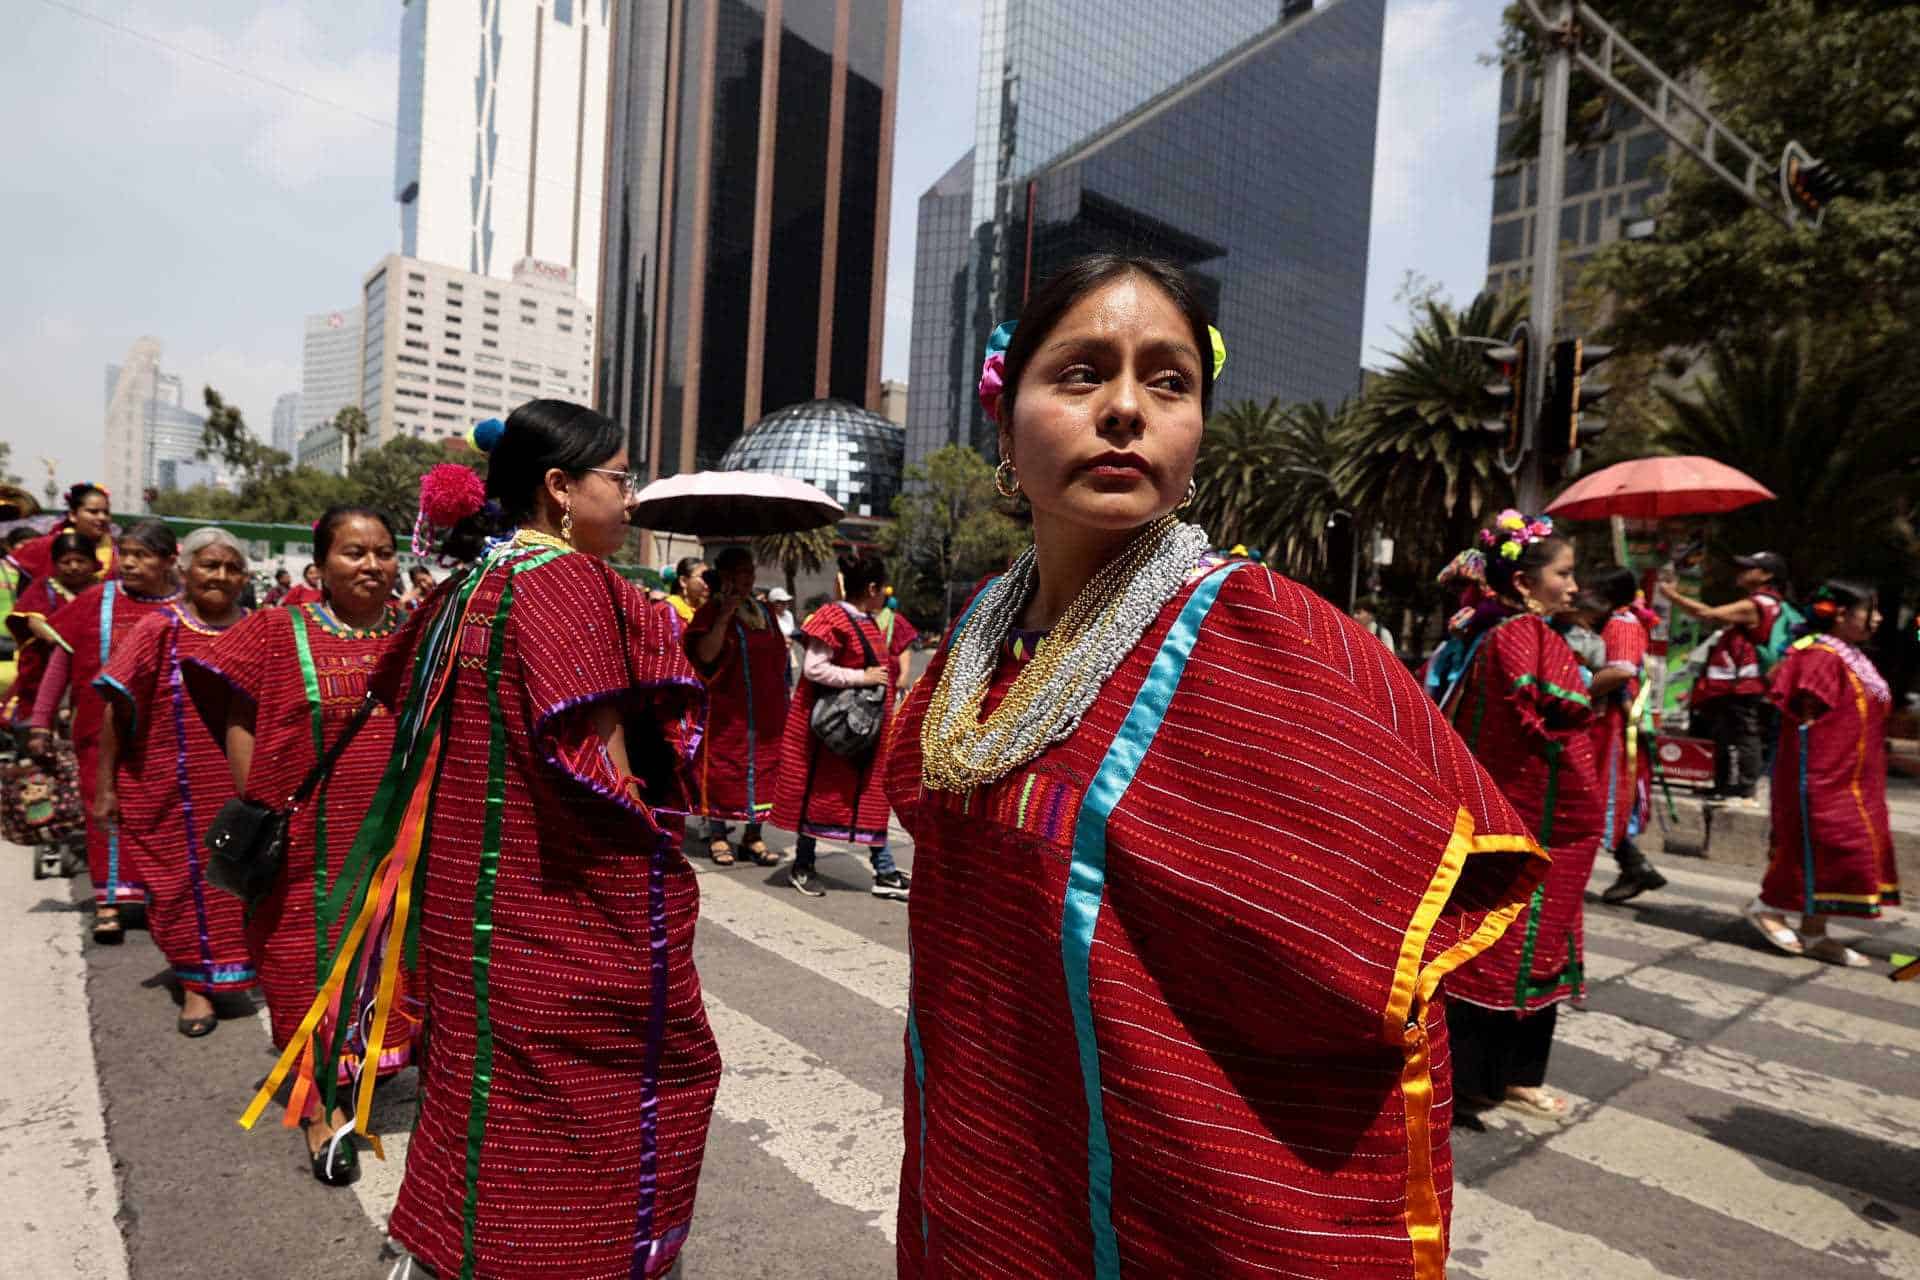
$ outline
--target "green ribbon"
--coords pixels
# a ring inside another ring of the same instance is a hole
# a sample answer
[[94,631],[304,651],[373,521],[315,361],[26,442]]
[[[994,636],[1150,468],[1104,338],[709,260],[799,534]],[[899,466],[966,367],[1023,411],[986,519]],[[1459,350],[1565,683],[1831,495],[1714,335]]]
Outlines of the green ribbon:
[[[323,777],[312,798],[315,820],[314,851],[314,875],[316,982],[323,981],[330,968],[330,936],[332,924],[339,916],[327,914],[325,907],[329,894],[328,877],[328,844],[326,806],[330,780]],[[315,761],[323,758],[326,748],[323,700],[302,607],[288,610],[309,713]]]
[[1536,685],[1551,695],[1582,706],[1591,707],[1591,701],[1588,695],[1582,692],[1566,689],[1550,681],[1542,679],[1531,672],[1520,676],[1514,680],[1513,687],[1517,690],[1530,685]]

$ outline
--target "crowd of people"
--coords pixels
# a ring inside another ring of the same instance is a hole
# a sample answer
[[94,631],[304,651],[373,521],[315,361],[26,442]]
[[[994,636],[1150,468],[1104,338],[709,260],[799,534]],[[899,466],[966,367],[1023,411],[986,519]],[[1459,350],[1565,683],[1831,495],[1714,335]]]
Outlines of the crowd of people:
[[[83,795],[96,940],[117,942],[138,904],[181,989],[180,1034],[214,1032],[226,995],[259,986],[280,1056],[244,1121],[280,1103],[321,1183],[351,1183],[377,1082],[417,1064],[422,1099],[390,1228],[406,1276],[657,1276],[671,1272],[685,1244],[722,1062],[692,963],[699,894],[688,856],[777,867],[768,825],[796,834],[789,884],[820,897],[819,840],[866,849],[875,896],[910,897],[888,839],[895,819],[914,841],[898,1249],[901,1276],[1190,1274],[1444,1277],[1455,1107],[1505,1104],[1560,1115],[1545,1078],[1558,1005],[1583,995],[1583,891],[1601,851],[1618,860],[1620,901],[1663,883],[1636,846],[1646,633],[1631,574],[1601,573],[1581,592],[1573,547],[1547,520],[1507,511],[1449,570],[1463,607],[1422,685],[1368,627],[1180,520],[1225,344],[1186,275],[1156,259],[1094,254],[1067,265],[989,343],[979,394],[999,433],[998,491],[1031,515],[1033,546],[977,590],[909,692],[913,632],[871,554],[842,560],[835,595],[796,618],[787,590],[759,591],[744,547],[677,564],[665,592],[639,590],[611,567],[639,488],[619,426],[584,406],[541,399],[476,432],[486,477],[427,475],[420,510],[449,576],[398,592],[399,544],[381,512],[338,506],[315,522],[310,581],[283,579],[249,611],[246,550],[226,533],[137,520],[111,533],[108,494],[80,485],[62,527],[15,547],[13,726],[44,771],[65,760]],[[1897,901],[1883,800],[1872,795],[1887,690],[1860,649],[1875,620],[1872,593],[1830,582],[1766,689],[1783,717],[1774,860],[1750,917],[1774,946],[1851,965],[1823,922]],[[229,893],[239,864],[268,870],[262,888]]]

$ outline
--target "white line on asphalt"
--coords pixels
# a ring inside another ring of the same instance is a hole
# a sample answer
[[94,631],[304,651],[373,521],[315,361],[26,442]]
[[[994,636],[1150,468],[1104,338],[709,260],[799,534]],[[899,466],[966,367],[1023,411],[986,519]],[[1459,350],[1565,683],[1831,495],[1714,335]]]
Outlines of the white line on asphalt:
[[[1739,867],[1739,871],[1751,873],[1744,877],[1692,870],[1676,864],[1675,857],[1655,857],[1656,868],[1673,885],[1693,892],[1683,896],[1683,900],[1696,902],[1702,896],[1743,904],[1753,898],[1764,871],[1762,867]],[[1604,853],[1596,862],[1589,886],[1597,892],[1610,885],[1618,874],[1618,869]],[[1638,899],[1638,903],[1653,903],[1671,900],[1675,895],[1654,893]]]
[[840,986],[903,1017],[906,1011],[907,967],[905,954],[786,902],[737,883],[718,873],[701,876],[700,924],[715,925],[777,957],[826,978]]
[[1630,1022],[1608,1013],[1589,1010],[1560,1017],[1556,1039],[1633,1067],[1730,1096],[1743,1103],[1844,1130],[1870,1140],[1920,1150],[1920,1101],[1886,1094],[1849,1081],[1711,1045],[1692,1045],[1663,1031]]
[[[129,1274],[125,1245],[118,1226],[119,1192],[104,1127],[104,1114],[92,1044],[80,918],[67,908],[67,880],[31,881],[31,851],[0,842],[5,927],[0,929],[0,972],[7,973],[7,1033],[0,1040],[0,1212],[6,1274],[79,1280],[123,1280]],[[53,899],[54,909],[42,908],[42,899]]]
[[1618,1251],[1595,1237],[1557,1227],[1478,1188],[1456,1187],[1448,1274],[1458,1280],[1518,1280],[1552,1276],[1553,1280],[1677,1280],[1644,1259]]
[[824,1198],[867,1216],[867,1225],[894,1241],[903,1129],[901,1109],[823,1063],[800,1044],[731,1009],[710,994],[705,999],[709,1019],[726,1064],[719,1087],[715,1115],[748,1128],[752,1141]]

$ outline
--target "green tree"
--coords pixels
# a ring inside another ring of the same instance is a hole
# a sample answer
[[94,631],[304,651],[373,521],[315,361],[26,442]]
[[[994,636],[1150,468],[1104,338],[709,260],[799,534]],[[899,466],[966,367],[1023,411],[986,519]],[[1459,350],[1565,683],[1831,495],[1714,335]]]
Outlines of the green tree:
[[346,405],[337,412],[331,424],[342,437],[346,468],[350,471],[355,463],[359,442],[370,432],[370,424],[363,410],[358,405]]
[[1290,575],[1309,580],[1326,568],[1326,522],[1343,503],[1331,477],[1336,456],[1335,438],[1348,407],[1330,411],[1320,401],[1288,407],[1274,399],[1263,406],[1251,401],[1228,406],[1208,421],[1196,461],[1194,502],[1182,515],[1206,529],[1219,547],[1241,544],[1260,549]]
[[1379,525],[1416,563],[1436,565],[1469,544],[1487,513],[1512,503],[1513,479],[1499,463],[1506,436],[1485,426],[1501,417],[1502,407],[1487,390],[1489,372],[1483,345],[1462,339],[1505,339],[1523,315],[1523,301],[1482,294],[1462,310],[1431,298],[1417,307],[1414,329],[1335,432],[1334,485],[1363,523]]
[[987,574],[1004,567],[1029,541],[1026,531],[1000,509],[993,470],[977,452],[959,445],[948,445],[906,471],[906,490],[893,502],[894,523],[881,533],[881,547],[892,563],[897,588],[909,613],[923,621],[938,619],[942,631],[951,620],[956,593]]
[[1840,575],[1876,581],[1906,577],[1917,562],[1913,516],[1920,499],[1920,439],[1908,424],[1883,419],[1870,408],[1881,371],[1860,366],[1849,354],[1825,354],[1804,322],[1752,345],[1717,342],[1709,349],[1702,376],[1684,389],[1661,388],[1665,422],[1658,446],[1667,453],[1704,455],[1734,466],[1770,488],[1779,498],[1719,518],[1715,527],[1721,550],[1736,553],[1767,545],[1786,555],[1801,585]]
[[19,486],[24,485],[24,480],[12,471],[12,446],[10,442],[0,440],[0,484]]
[[388,514],[403,535],[410,529],[417,513],[420,478],[435,465],[451,461],[479,470],[484,457],[470,448],[449,449],[443,444],[400,435],[363,454],[349,467],[348,478],[357,490],[357,501]]
[[1264,510],[1268,526],[1260,541],[1289,576],[1309,581],[1321,580],[1328,568],[1328,530],[1335,512],[1347,504],[1333,477],[1339,454],[1339,440],[1352,411],[1347,403],[1331,411],[1321,401],[1310,401],[1288,409],[1276,459],[1276,473]]
[[230,404],[210,385],[202,389],[207,412],[197,456],[202,460],[216,458],[241,480],[243,488],[271,484],[287,471],[291,460],[288,455],[260,441],[247,426],[239,406]]
[[782,573],[788,595],[795,595],[798,573],[803,572],[819,572],[833,556],[836,533],[835,526],[827,525],[816,529],[760,536],[751,540],[751,548],[757,562],[778,565]]

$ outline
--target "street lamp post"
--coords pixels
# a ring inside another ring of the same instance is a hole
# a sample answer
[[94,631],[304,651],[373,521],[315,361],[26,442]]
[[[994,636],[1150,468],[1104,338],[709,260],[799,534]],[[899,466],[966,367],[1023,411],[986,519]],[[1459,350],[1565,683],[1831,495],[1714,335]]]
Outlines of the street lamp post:
[[1349,591],[1347,603],[1347,612],[1351,615],[1357,602],[1357,589],[1360,545],[1358,539],[1357,521],[1353,512],[1344,508],[1338,508],[1330,512],[1327,527],[1331,531],[1337,518],[1343,516],[1347,518],[1350,535],[1350,558]]

